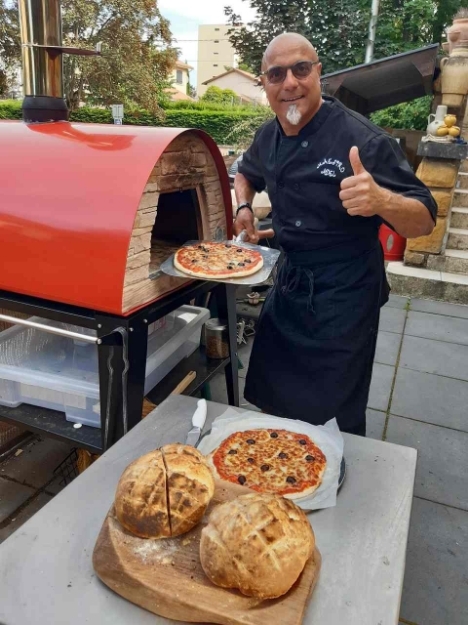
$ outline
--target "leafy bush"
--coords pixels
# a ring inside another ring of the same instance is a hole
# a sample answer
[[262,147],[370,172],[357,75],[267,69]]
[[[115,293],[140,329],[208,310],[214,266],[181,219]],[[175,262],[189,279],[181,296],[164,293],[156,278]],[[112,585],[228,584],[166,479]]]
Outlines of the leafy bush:
[[[165,115],[156,116],[143,109],[125,109],[124,124],[130,125],[153,126],[162,126],[186,128],[196,128],[206,131],[218,143],[236,142],[245,133],[241,122],[247,122],[247,126],[252,125],[259,126],[265,115],[265,107],[246,108],[213,110],[209,109],[196,109],[170,108],[165,111]],[[83,107],[71,113],[70,120],[78,122],[108,124],[113,123],[111,111],[105,108]],[[0,119],[22,119],[21,101],[0,101]]]
[[371,121],[381,127],[400,129],[425,130],[427,126],[427,120],[430,110],[432,98],[430,96],[426,96],[407,103],[396,105],[376,112],[371,115]]
[[0,119],[22,119],[21,102],[14,100],[0,100]]

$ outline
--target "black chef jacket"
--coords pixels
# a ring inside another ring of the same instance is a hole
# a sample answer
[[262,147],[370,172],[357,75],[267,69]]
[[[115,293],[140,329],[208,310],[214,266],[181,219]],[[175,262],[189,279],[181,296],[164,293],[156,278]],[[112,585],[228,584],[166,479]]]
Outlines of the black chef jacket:
[[340,181],[354,174],[349,162],[350,147],[357,145],[363,165],[381,186],[422,202],[435,219],[437,207],[427,188],[414,175],[396,141],[361,116],[349,110],[334,99],[327,99],[310,122],[296,136],[286,137],[277,120],[266,123],[257,132],[254,141],[239,165],[239,171],[260,191],[267,188],[272,204],[274,228],[280,244],[286,253],[277,280],[264,305],[257,329],[244,391],[246,400],[268,413],[321,425],[334,417],[343,431],[364,434],[366,410],[378,329],[380,307],[388,300],[388,289],[378,231],[382,221],[380,217],[350,217],[339,199]]
[[273,212],[273,226],[281,246],[286,251],[312,250],[335,247],[344,243],[368,250],[375,241],[382,221],[380,217],[349,216],[339,198],[341,180],[353,175],[349,159],[350,147],[358,146],[361,161],[366,169],[380,186],[400,194],[420,201],[426,206],[435,220],[437,206],[426,186],[415,176],[398,144],[393,138],[360,115],[348,109],[335,99],[324,97],[325,102],[309,123],[301,129],[297,136],[286,136],[276,119],[266,123],[257,132],[251,146],[244,154],[238,170],[251,182],[257,193],[267,188]]

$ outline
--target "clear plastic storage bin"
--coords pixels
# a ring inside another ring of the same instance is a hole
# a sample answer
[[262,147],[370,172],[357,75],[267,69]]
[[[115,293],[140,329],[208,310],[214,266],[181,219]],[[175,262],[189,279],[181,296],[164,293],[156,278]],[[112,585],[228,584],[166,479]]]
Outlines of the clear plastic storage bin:
[[[0,333],[0,405],[18,407],[22,402],[65,412],[66,420],[100,428],[100,403],[97,346],[35,329],[18,326],[14,326]],[[144,392],[147,393],[167,375],[182,359],[192,354],[199,346],[202,326],[210,315],[208,309],[191,306],[183,306],[166,316],[164,322],[155,327],[149,336]],[[96,333],[89,329],[34,317],[33,321],[91,335]]]

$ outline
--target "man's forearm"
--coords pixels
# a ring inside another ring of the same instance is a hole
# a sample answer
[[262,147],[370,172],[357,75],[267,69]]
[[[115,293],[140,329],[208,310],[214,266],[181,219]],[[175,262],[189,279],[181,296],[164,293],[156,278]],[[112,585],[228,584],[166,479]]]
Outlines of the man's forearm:
[[235,177],[234,183],[234,187],[237,203],[238,205],[242,203],[247,202],[252,203],[254,197],[256,192],[252,184],[241,173],[237,173]]
[[387,197],[380,207],[378,208],[377,213],[387,222],[402,236],[406,238],[416,238],[421,236],[428,235],[433,231],[434,225],[433,219],[426,206],[420,201],[387,191]]

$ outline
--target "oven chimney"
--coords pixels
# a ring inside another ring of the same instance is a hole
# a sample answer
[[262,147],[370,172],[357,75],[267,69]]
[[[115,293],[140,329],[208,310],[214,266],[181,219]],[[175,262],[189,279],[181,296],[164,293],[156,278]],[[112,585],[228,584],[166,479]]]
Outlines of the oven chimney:
[[24,97],[22,108],[24,122],[46,122],[68,120],[68,111],[63,92],[62,57],[63,53],[82,56],[92,56],[101,54],[101,44],[97,43],[96,50],[62,46],[62,29],[60,0],[19,0],[19,15],[22,49]]
[[22,49],[24,96],[22,109],[24,122],[42,122],[68,120],[68,111],[63,95],[62,72],[62,34],[60,4],[60,0],[19,0],[19,12]]

